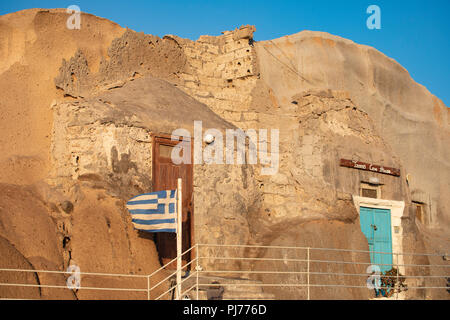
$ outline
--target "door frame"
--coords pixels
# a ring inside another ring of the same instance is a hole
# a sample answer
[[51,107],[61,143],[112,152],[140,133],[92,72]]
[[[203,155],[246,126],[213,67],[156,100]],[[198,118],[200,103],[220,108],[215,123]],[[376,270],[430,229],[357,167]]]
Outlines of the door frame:
[[405,202],[392,200],[370,198],[353,195],[353,201],[359,215],[360,213],[360,207],[367,207],[377,209],[389,209],[391,213],[391,236],[392,242],[393,262],[393,266],[399,264],[399,272],[405,275],[404,264],[404,255],[396,255],[396,253],[403,253],[403,246],[402,242],[403,238],[403,229],[401,224],[401,220],[404,214]]
[[[181,141],[172,141],[171,139],[172,135],[161,133],[151,133],[152,145],[152,190],[153,186],[154,177],[156,177],[156,167],[154,164],[156,157],[156,145],[159,139],[167,140],[169,145],[175,146]],[[195,246],[196,242],[195,243],[194,222],[195,216],[194,209],[194,188],[192,185],[192,199],[191,206],[190,229],[190,247]],[[191,142],[191,154],[192,180],[194,180],[194,168],[192,147],[195,140],[191,137],[176,136],[184,139]],[[186,262],[189,263],[196,255],[196,248],[193,248],[190,252],[190,261]]]
[[[371,264],[377,264],[377,262],[384,264],[389,264],[389,266],[394,267],[394,260],[392,246],[393,246],[392,241],[391,214],[391,209],[386,209],[360,206],[360,216],[361,214],[361,210],[364,209],[366,218],[363,224],[363,219],[360,218],[361,231],[364,233],[369,243],[369,248],[371,257]],[[378,238],[375,232],[378,228],[373,228],[377,226],[382,222],[385,222],[384,227],[387,227],[386,234],[387,237],[383,239]],[[390,257],[385,261],[386,256],[382,253],[376,253],[379,252],[390,252]],[[386,248],[383,244],[383,249],[376,245],[381,243],[379,242],[387,244],[389,248]],[[384,271],[390,270],[387,265],[380,266],[381,269],[388,269]],[[383,217],[388,218],[386,219],[379,220]],[[371,243],[373,248],[371,250],[370,247]],[[369,217],[370,215],[370,219],[366,219]]]

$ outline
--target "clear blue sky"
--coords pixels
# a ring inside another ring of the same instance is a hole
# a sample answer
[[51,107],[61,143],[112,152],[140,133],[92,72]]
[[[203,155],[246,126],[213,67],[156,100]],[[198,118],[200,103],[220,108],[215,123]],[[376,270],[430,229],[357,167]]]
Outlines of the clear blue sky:
[[[406,68],[414,79],[425,86],[450,108],[449,76],[450,72],[450,0],[281,0],[277,1],[253,0],[149,0],[145,1],[129,0],[125,1],[83,0],[58,1],[54,0],[0,0],[0,15],[28,8],[66,8],[70,5],[78,5],[82,11],[94,14],[111,20],[123,26],[139,31],[160,36],[171,34],[195,40],[202,34],[219,35],[221,31],[231,30],[244,24],[256,25],[255,41],[271,39],[305,30],[324,31],[353,40],[358,43],[372,46],[394,59]],[[372,4],[378,5],[381,10],[381,30],[369,30],[366,26],[367,17],[366,8]]]

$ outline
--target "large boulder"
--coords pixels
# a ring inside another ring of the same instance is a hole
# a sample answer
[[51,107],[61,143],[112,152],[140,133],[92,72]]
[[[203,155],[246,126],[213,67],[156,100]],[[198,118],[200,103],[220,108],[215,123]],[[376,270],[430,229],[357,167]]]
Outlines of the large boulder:
[[[1,262],[3,268],[17,264],[17,269],[27,269],[57,271],[63,271],[65,267],[63,243],[64,239],[63,233],[58,229],[57,220],[51,216],[51,208],[42,198],[36,189],[13,185],[0,184],[0,236],[14,248],[7,250],[17,252],[11,255],[20,257],[9,261],[9,254],[1,255]],[[44,285],[65,286],[66,278],[64,274],[58,273],[48,273],[39,272],[32,274],[38,283]],[[73,293],[67,289],[47,288],[43,287],[38,290],[39,296],[35,298],[52,299],[58,298],[65,299],[74,299]],[[29,275],[18,272],[17,279],[27,280]],[[24,288],[19,288],[17,292],[22,292]],[[31,283],[22,280],[23,284]]]

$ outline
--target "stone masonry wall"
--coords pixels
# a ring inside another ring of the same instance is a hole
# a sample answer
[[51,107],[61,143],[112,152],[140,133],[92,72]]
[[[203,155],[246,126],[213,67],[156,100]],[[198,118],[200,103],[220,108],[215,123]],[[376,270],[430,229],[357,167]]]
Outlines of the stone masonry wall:
[[257,78],[259,73],[256,61],[255,50],[253,46],[253,33],[256,29],[252,26],[244,26],[233,31],[226,31],[219,37],[202,36],[195,42],[174,37],[180,43],[187,58],[188,69],[179,76],[183,82],[179,87],[201,102],[206,104],[216,113],[226,120],[241,128],[256,127],[257,114],[250,111],[251,93],[256,84]]
[[151,145],[152,141],[150,134],[147,129],[113,123],[101,123],[96,117],[91,117],[88,108],[77,103],[54,104],[54,131],[52,148],[53,164],[53,172],[50,180],[53,185],[63,185],[68,188],[77,181],[90,182],[93,186],[102,187],[114,193],[113,196],[128,197],[150,189],[151,185],[151,166],[152,160]]
[[[54,124],[52,150],[53,171],[48,183],[53,186],[65,191],[73,202],[85,197],[79,189],[84,187],[104,191],[125,209],[125,202],[133,196],[152,191],[152,129],[148,127],[138,127],[127,123],[120,119],[111,119],[106,121],[101,107],[92,102],[72,102],[53,105],[55,119]],[[253,168],[246,166],[195,164],[194,169],[194,242],[199,243],[232,244],[249,242],[250,234],[247,218],[250,212],[257,211],[259,206],[259,199],[257,187],[253,178]],[[203,259],[202,265],[206,270],[218,265],[219,261]],[[124,225],[132,229],[128,212],[123,210],[125,216]],[[214,256],[221,255],[223,250],[209,249],[208,254]],[[222,268],[240,268],[240,263],[223,264]],[[72,233],[68,232],[67,237],[72,237]]]

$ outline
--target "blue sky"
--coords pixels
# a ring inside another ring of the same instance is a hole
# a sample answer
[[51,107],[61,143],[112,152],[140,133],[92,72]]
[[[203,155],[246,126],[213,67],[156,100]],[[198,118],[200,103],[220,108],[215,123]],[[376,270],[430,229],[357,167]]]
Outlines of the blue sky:
[[[202,34],[219,35],[221,31],[231,30],[244,24],[252,24],[256,26],[255,41],[272,39],[304,30],[324,31],[353,40],[358,43],[372,46],[394,59],[406,68],[414,79],[425,86],[450,108],[450,94],[448,82],[450,77],[450,0],[280,0],[276,1],[254,0],[146,0],[109,1],[101,0],[73,0],[67,1],[45,0],[0,0],[0,15],[28,8],[66,8],[71,5],[78,5],[82,11],[94,14],[111,20],[123,26],[139,31],[160,36],[171,34],[195,40]],[[381,8],[381,30],[369,30],[366,26],[366,21],[369,16],[366,12],[367,7],[374,4]]]

